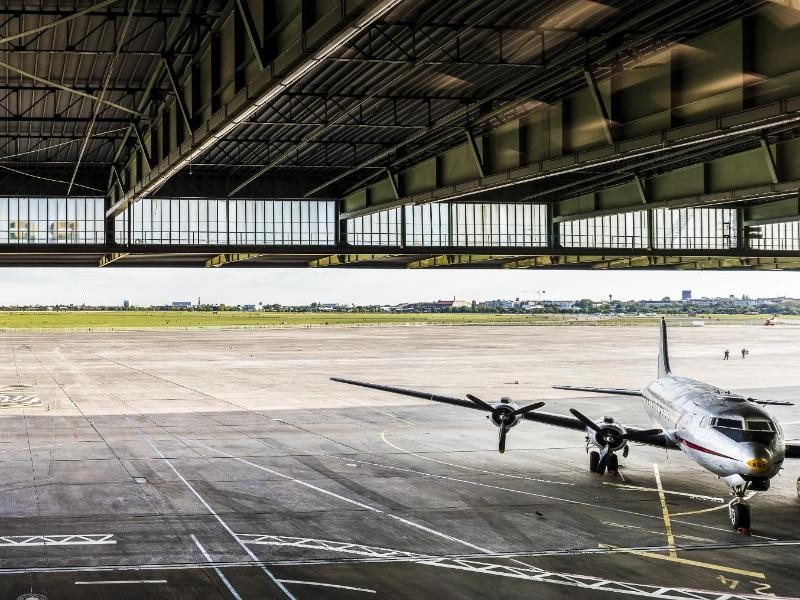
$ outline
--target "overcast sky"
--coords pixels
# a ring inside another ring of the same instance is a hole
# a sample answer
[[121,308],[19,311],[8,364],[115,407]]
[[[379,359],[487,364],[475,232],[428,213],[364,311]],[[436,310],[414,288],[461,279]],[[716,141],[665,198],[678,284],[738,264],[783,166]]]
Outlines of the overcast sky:
[[331,302],[373,304],[444,299],[482,300],[499,298],[602,299],[611,294],[618,299],[659,299],[665,296],[680,298],[681,289],[691,289],[694,297],[748,294],[752,297],[779,296],[800,297],[800,274],[784,272],[576,271],[510,270],[442,270],[314,269],[145,269],[123,268],[91,269],[7,269],[0,269],[0,305],[69,303],[76,304],[121,304],[125,298],[133,304],[163,304],[180,300],[196,302],[199,295],[204,303],[249,304],[259,303],[304,304],[312,302]]

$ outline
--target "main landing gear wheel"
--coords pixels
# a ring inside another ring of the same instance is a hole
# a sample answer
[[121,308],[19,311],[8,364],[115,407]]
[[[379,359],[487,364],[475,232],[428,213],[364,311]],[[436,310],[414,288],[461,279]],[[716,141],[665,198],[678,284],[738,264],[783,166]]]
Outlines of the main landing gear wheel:
[[609,474],[615,476],[619,474],[618,456],[615,454],[609,454],[606,467]]
[[749,534],[750,522],[750,513],[748,505],[740,502],[734,502],[729,507],[729,516],[732,527],[741,533]]
[[[600,456],[598,451],[592,451],[589,456],[589,468],[591,472],[597,472]],[[798,492],[800,495],[800,480],[798,480]]]

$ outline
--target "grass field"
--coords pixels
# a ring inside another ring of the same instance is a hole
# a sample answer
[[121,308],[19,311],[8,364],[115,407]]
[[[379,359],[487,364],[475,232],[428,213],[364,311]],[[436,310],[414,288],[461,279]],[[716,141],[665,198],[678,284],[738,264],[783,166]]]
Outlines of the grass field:
[[[472,314],[450,313],[420,314],[364,313],[309,313],[275,312],[249,313],[240,312],[146,311],[114,312],[99,311],[95,312],[83,311],[65,312],[1,311],[0,316],[0,329],[99,329],[265,327],[342,326],[377,325],[596,325],[604,326],[651,325],[657,322],[659,316],[593,318],[582,315],[506,314]],[[762,324],[768,316],[754,315],[714,315],[703,319],[709,324]],[[683,321],[687,324],[699,318],[674,317],[673,321]],[[782,317],[781,320],[788,321],[793,317]]]

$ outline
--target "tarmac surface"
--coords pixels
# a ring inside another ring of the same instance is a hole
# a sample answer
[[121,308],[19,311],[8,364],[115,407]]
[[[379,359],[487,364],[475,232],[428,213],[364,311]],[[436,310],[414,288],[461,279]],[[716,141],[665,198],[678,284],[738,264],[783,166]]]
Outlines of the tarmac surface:
[[[752,498],[753,535],[744,537],[728,529],[726,486],[680,453],[633,445],[618,478],[590,473],[582,434],[526,421],[510,432],[507,453],[497,453],[497,430],[478,412],[332,383],[328,377],[339,376],[459,396],[470,392],[489,402],[508,395],[520,404],[543,399],[549,412],[567,413],[572,406],[595,418],[607,415],[634,426],[651,426],[637,398],[582,395],[549,389],[552,384],[641,387],[655,375],[658,330],[641,327],[379,327],[228,331],[146,331],[103,333],[0,333],[0,599],[195,598],[199,599],[322,598],[687,598],[800,597],[800,500],[795,491],[800,461],[790,461],[769,490]],[[712,327],[671,329],[671,360],[674,371],[763,399],[800,400],[800,330],[790,327]],[[772,409],[789,438],[800,439],[800,406]],[[731,348],[732,360],[721,361],[724,348]]]

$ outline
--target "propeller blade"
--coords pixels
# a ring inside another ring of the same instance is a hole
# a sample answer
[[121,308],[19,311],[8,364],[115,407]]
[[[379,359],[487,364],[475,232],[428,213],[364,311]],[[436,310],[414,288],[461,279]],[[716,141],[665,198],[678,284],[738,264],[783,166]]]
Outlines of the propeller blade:
[[545,402],[537,402],[526,406],[522,407],[512,412],[511,415],[513,417],[519,415],[523,415],[527,413],[537,409],[544,406]]
[[488,411],[492,411],[493,407],[475,396],[471,394],[467,394],[466,397],[480,408]]
[[504,424],[500,427],[499,446],[499,453],[504,453],[505,452],[507,429]]
[[601,474],[605,472],[605,470],[609,454],[610,447],[606,446],[601,453],[596,472]]
[[574,409],[570,409],[571,414],[574,416],[583,424],[588,428],[593,430],[598,433],[602,431],[594,422],[584,415],[578,411]]

